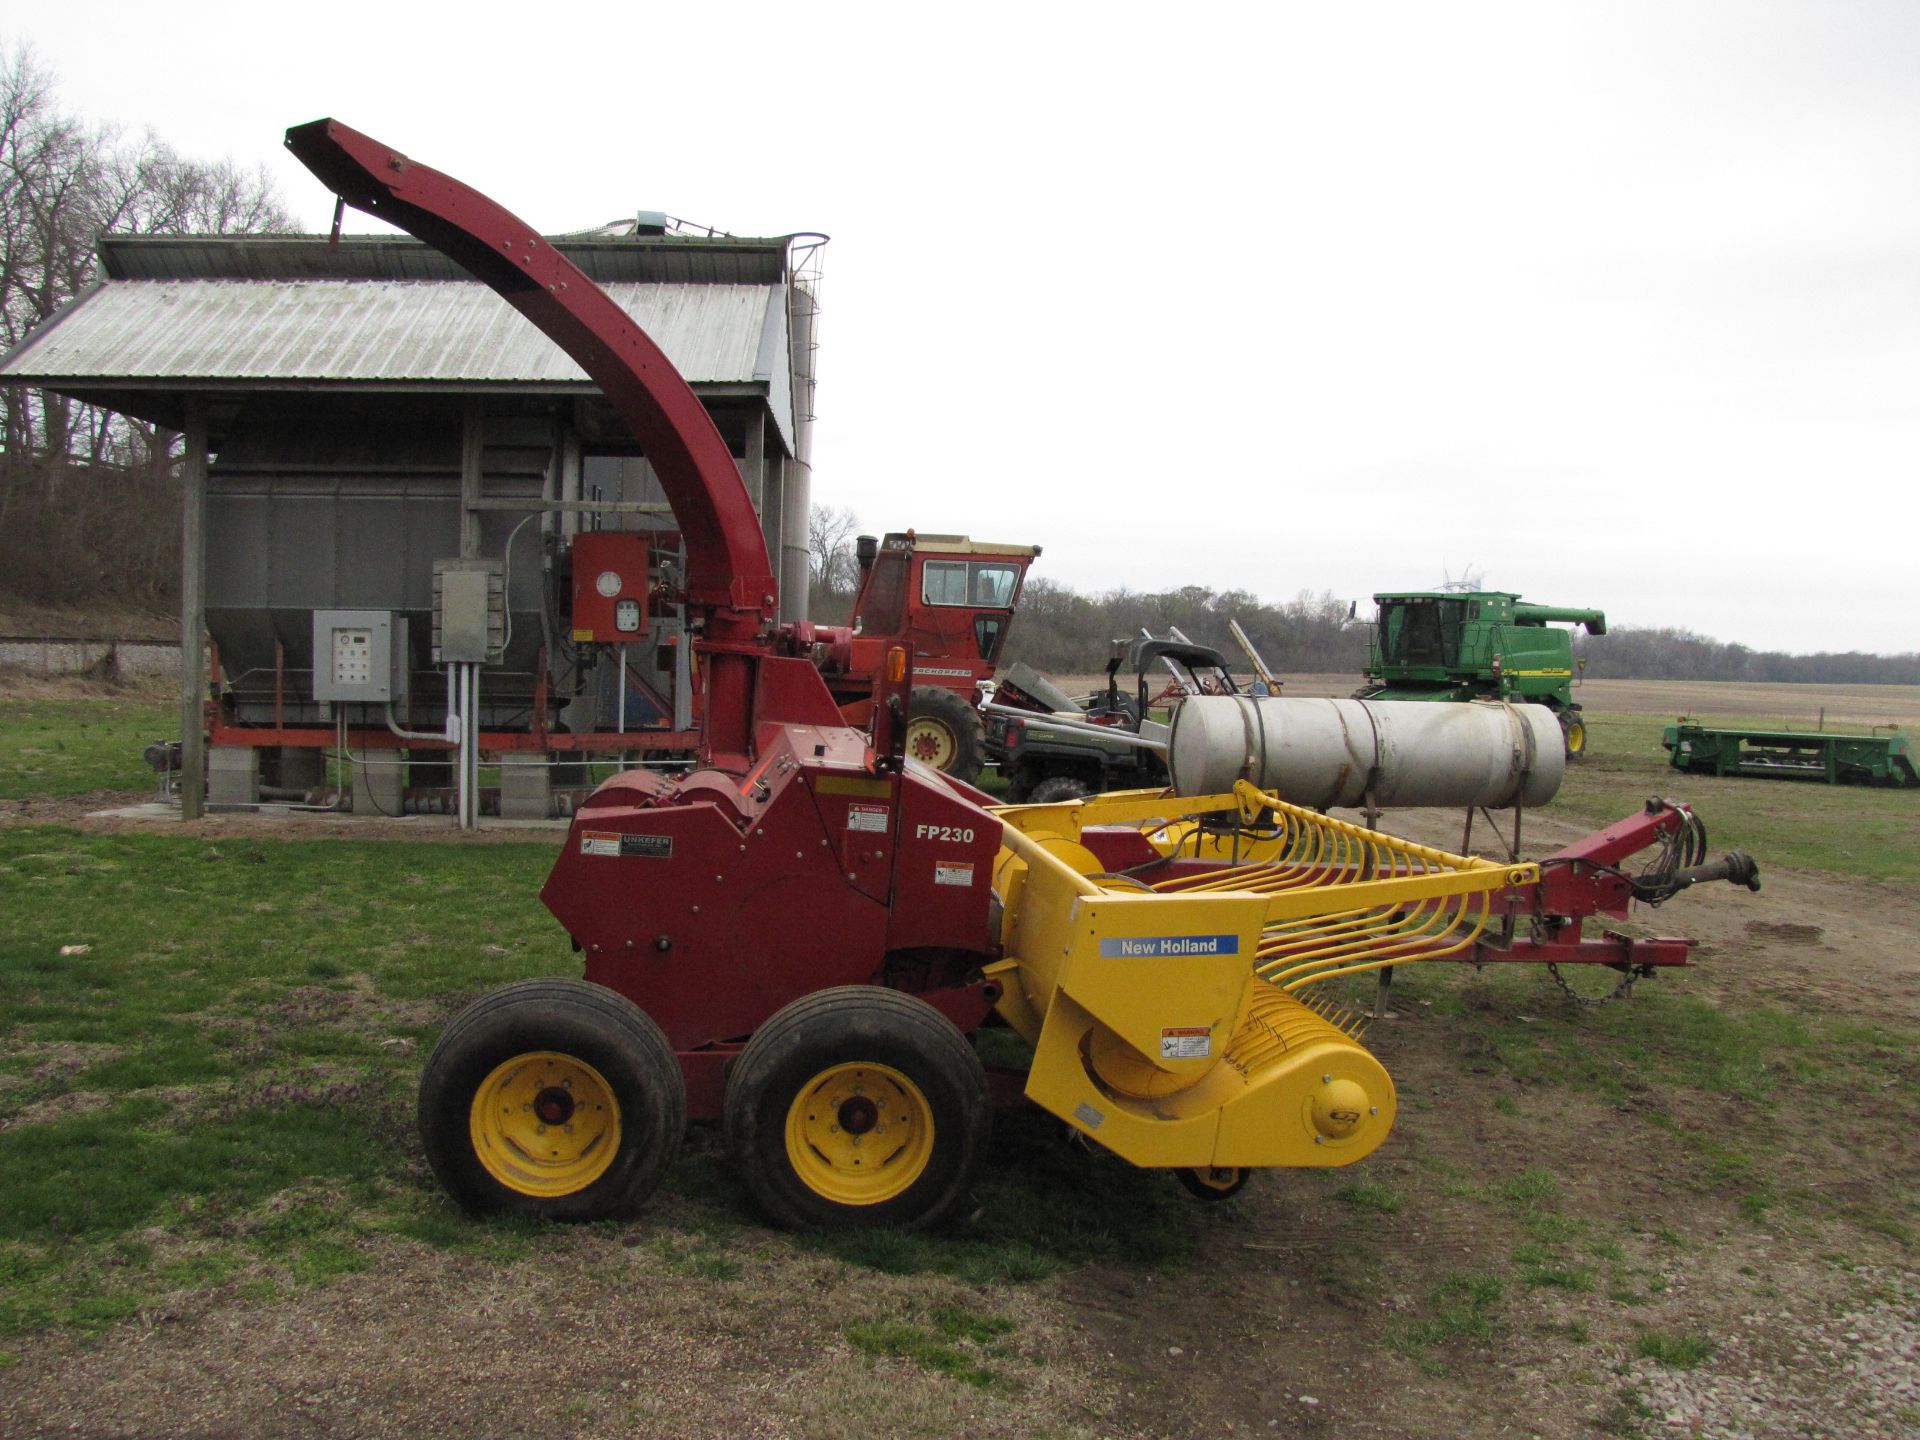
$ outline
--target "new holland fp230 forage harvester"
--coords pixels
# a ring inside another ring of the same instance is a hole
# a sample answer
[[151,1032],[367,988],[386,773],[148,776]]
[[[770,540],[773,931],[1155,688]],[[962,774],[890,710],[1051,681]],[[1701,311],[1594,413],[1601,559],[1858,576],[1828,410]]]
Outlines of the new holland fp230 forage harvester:
[[[963,1199],[989,1132],[990,1082],[968,1036],[1002,1021],[1034,1045],[1024,1096],[1134,1164],[1172,1169],[1199,1195],[1231,1194],[1255,1167],[1347,1165],[1377,1148],[1392,1127],[1396,1095],[1387,1071],[1309,987],[1380,965],[1448,957],[1590,960],[1629,970],[1686,962],[1686,942],[1582,933],[1585,924],[1714,876],[1751,879],[1742,858],[1701,866],[1704,835],[1686,808],[1660,805],[1536,866],[1452,856],[1301,810],[1243,779],[1207,796],[1133,792],[1074,804],[1007,809],[902,754],[911,679],[904,650],[892,651],[877,688],[871,734],[848,729],[815,663],[812,626],[774,624],[774,582],[760,529],[734,460],[693,392],[629,315],[521,221],[473,190],[329,119],[289,130],[287,145],[345,201],[422,238],[494,288],[580,364],[616,406],[656,469],[686,542],[685,603],[704,663],[704,733],[699,768],[676,779],[638,770],[609,780],[578,813],[541,896],[585,955],[585,980],[530,980],[487,994],[450,1023],[424,1068],[420,1126],[434,1172],[467,1208],[582,1220],[631,1212],[673,1164],[687,1118],[722,1118],[734,1163],[771,1217],[792,1225],[929,1224]],[[1492,766],[1524,786],[1537,764],[1562,763],[1551,716],[1504,706]],[[1259,713],[1184,711],[1172,751],[1223,735],[1245,773],[1260,774]],[[1637,876],[1620,868],[1627,856],[1660,841],[1661,861]]]

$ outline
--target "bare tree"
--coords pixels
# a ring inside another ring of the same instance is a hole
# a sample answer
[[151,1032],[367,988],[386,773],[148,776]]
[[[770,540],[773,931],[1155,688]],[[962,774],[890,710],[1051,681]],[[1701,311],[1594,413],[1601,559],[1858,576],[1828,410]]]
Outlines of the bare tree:
[[857,586],[858,570],[852,542],[859,530],[858,516],[848,508],[813,504],[809,516],[810,582],[817,596],[851,598]]
[[[54,76],[24,44],[0,51],[0,341],[12,349],[94,278],[96,237],[105,230],[140,234],[287,232],[295,226],[263,168],[247,171],[226,159],[210,163],[186,159],[149,130],[130,140],[116,127],[89,123],[60,108]],[[178,455],[175,438],[144,423],[23,386],[0,386],[0,583],[27,599],[55,601],[117,588],[125,599],[153,600],[173,584],[171,544],[154,545],[153,513],[171,514]],[[75,485],[102,493],[78,496]]]

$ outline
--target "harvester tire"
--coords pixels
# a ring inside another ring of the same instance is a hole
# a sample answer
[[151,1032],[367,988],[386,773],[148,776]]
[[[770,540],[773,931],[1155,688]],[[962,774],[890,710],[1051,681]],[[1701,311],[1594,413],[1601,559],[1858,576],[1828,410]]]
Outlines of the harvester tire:
[[511,984],[483,995],[450,1023],[423,1067],[417,1120],[429,1164],[449,1195],[469,1213],[530,1215],[555,1221],[587,1221],[630,1216],[652,1195],[678,1155],[686,1127],[685,1083],[673,1049],[657,1025],[629,999],[601,985],[569,979],[537,979]]
[[1558,718],[1564,737],[1566,758],[1570,761],[1584,760],[1586,754],[1588,737],[1582,713],[1577,710],[1560,712]]
[[793,1229],[920,1228],[942,1221],[964,1200],[985,1151],[992,1117],[986,1079],[979,1057],[953,1023],[925,1002],[889,988],[850,985],[816,992],[780,1010],[756,1031],[729,1073],[724,1110],[725,1137],[735,1165],[762,1209],[776,1224]]
[[984,764],[985,744],[984,723],[980,712],[954,691],[935,686],[915,686],[911,692],[905,740],[905,754],[970,785],[978,779]]
[[1084,799],[1092,793],[1092,788],[1083,780],[1076,777],[1056,775],[1045,779],[1033,787],[1024,803],[1033,804],[1052,804]]

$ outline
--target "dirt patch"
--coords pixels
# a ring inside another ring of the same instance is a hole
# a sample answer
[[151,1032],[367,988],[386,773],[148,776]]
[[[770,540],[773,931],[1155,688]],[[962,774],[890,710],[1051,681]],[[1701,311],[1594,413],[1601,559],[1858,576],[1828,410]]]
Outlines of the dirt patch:
[[[159,1306],[94,1343],[61,1338],[35,1347],[0,1383],[0,1432],[9,1436],[288,1435],[411,1437],[668,1435],[725,1437],[1086,1435],[1090,1409],[1104,1408],[1088,1386],[1089,1355],[1050,1299],[848,1269],[751,1230],[714,1251],[738,1269],[737,1278],[714,1280],[675,1272],[674,1251],[700,1242],[666,1213],[634,1228],[562,1232],[536,1241],[536,1263],[508,1265],[391,1240],[379,1246],[375,1266],[322,1288],[272,1300],[246,1300],[244,1278],[221,1292]],[[863,1355],[846,1338],[849,1325],[885,1318],[909,1323],[943,1305],[1020,1318],[1013,1334],[974,1356],[989,1377],[978,1386],[927,1373],[907,1361]]]
[[[1691,992],[1714,997],[1760,996],[1818,1010],[1920,1024],[1920,970],[1913,965],[1914,936],[1920,933],[1920,898],[1910,887],[1828,874],[1810,874],[1769,866],[1762,857],[1762,891],[1753,893],[1718,884],[1685,892],[1664,908],[1636,907],[1636,917],[1651,931],[1687,935],[1698,942],[1694,953],[1701,964],[1683,977]],[[1407,810],[1383,816],[1381,830],[1445,849],[1458,846],[1459,816],[1449,811]],[[1526,823],[1527,852],[1544,855],[1583,838],[1591,828],[1540,812],[1529,812]]]
[[1747,922],[1746,929],[1750,934],[1782,940],[1808,943],[1821,941],[1825,930],[1820,926],[1791,922],[1771,922],[1755,920]]

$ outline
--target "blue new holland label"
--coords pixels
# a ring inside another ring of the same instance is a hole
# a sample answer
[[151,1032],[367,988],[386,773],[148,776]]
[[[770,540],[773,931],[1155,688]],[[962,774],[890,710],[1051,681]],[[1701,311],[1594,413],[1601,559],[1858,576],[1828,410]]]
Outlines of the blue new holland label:
[[1171,958],[1191,956],[1231,955],[1239,953],[1239,937],[1233,933],[1212,935],[1150,936],[1142,937],[1105,937],[1100,941],[1100,955],[1104,958]]

